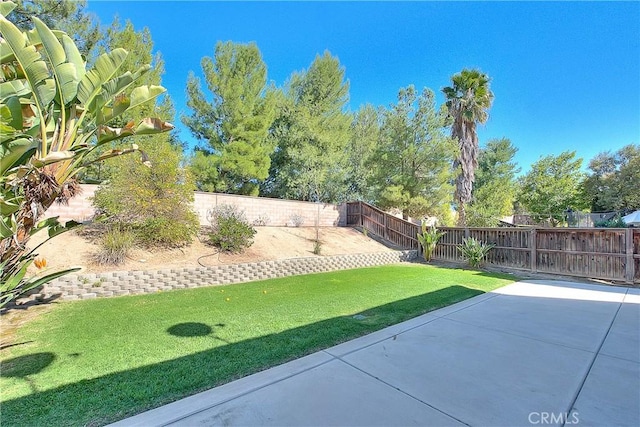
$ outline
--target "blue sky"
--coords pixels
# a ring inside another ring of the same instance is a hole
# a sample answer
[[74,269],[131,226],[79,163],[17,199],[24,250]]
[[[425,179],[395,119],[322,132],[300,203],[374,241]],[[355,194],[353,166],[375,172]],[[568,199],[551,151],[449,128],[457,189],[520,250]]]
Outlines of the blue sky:
[[[463,68],[476,67],[489,75],[495,98],[488,122],[479,131],[481,146],[490,138],[508,137],[519,150],[516,159],[524,171],[541,156],[574,149],[586,162],[600,151],[614,150],[631,143],[640,144],[640,2],[305,2],[109,1],[89,0],[89,11],[96,13],[103,25],[108,25],[117,13],[123,21],[129,18],[137,29],[149,27],[156,48],[166,60],[164,82],[180,114],[188,114],[184,91],[189,70],[201,76],[200,61],[203,56],[213,56],[216,41],[256,42],[268,67],[269,79],[281,86],[293,71],[306,69],[317,55],[327,50],[340,59],[350,83],[350,110],[355,111],[364,103],[387,106],[396,101],[398,89],[413,83],[418,89],[428,87],[439,93],[442,87],[449,85],[451,76]],[[180,136],[192,145],[196,142],[184,128]],[[437,101],[444,102],[440,93]]]

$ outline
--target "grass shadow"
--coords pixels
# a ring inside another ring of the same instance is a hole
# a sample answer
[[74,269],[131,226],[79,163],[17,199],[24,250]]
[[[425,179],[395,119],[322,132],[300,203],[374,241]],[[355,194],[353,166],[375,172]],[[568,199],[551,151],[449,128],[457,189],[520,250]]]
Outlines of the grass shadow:
[[167,329],[167,333],[174,336],[181,337],[199,337],[206,336],[212,333],[213,329],[209,326],[203,323],[191,322],[177,324],[172,326]]
[[0,377],[8,378],[12,377],[21,379],[28,383],[28,384],[33,394],[38,392],[36,384],[29,376],[39,373],[45,369],[56,359],[56,354],[49,352],[40,352],[16,357],[3,361],[0,365]]
[[[357,337],[483,293],[479,290],[457,285],[382,305],[361,312],[333,318],[272,334],[198,352],[174,359],[69,384],[2,402],[3,426],[16,425],[100,425],[115,421],[286,362]],[[210,326],[199,323],[186,323],[173,326],[164,332],[182,336],[198,336],[203,333],[210,333]],[[56,355],[49,355],[50,361]]]

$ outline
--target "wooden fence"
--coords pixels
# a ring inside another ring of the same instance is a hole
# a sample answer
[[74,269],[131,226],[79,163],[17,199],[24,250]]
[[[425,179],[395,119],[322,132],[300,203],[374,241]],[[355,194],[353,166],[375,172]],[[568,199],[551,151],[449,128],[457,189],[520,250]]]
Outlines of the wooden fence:
[[[443,227],[439,229],[446,232],[439,242],[433,254],[434,259],[452,262],[464,262],[457,248],[465,237],[473,237],[481,241],[495,245],[486,258],[487,264],[499,267],[537,272],[619,281],[630,283],[640,283],[640,229],[582,228],[469,228]],[[400,247],[416,249],[418,245],[416,235],[420,230],[418,225],[397,218],[363,202],[347,203],[347,225],[360,226]]]
[[393,244],[402,248],[411,249],[420,249],[418,241],[416,236],[419,229],[417,225],[408,221],[398,218],[364,202],[349,202],[347,205],[347,226],[359,226],[374,234],[387,240]]

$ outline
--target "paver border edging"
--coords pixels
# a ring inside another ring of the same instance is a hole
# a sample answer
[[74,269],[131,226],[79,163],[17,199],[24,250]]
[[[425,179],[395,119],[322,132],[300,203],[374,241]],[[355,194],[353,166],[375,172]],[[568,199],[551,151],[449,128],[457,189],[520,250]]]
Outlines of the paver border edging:
[[149,271],[121,271],[101,273],[70,274],[54,280],[27,297],[19,299],[18,303],[22,304],[34,301],[46,301],[59,298],[66,300],[75,300],[152,293],[177,289],[193,288],[246,282],[298,275],[342,270],[411,261],[417,258],[417,250],[404,250],[362,254],[337,255],[333,256],[296,258],[248,263],[223,265],[208,267],[175,268]]

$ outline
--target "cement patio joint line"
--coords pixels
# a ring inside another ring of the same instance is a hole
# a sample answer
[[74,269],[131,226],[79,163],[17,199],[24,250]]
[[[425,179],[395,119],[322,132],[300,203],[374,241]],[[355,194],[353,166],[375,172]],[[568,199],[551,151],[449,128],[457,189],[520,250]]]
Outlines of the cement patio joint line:
[[[624,302],[624,297],[626,297],[629,291],[627,289],[624,296],[622,300],[619,304],[614,316],[612,316],[609,326],[596,351],[594,354],[590,363],[570,404],[565,414],[571,414],[574,409],[575,404],[580,394],[593,367],[598,356],[599,356],[603,346],[610,332],[617,317]],[[562,425],[564,427],[566,423],[566,418]]]
[[393,385],[365,371],[343,359],[337,356],[335,358],[340,361],[362,373],[380,383],[395,390],[420,403],[452,419],[461,424],[466,426],[471,427],[471,425],[440,409]]
[[[440,318],[438,316],[433,318],[425,321],[424,323],[404,329],[390,336],[386,337],[380,339],[353,350],[347,352],[337,356],[329,352],[333,347],[321,350],[320,351],[329,355],[334,358],[338,358],[352,354],[356,352],[360,351],[387,340],[394,339],[398,336],[415,329],[426,325]],[[377,331],[371,332],[371,334],[384,330],[384,328]],[[424,314],[427,315],[431,314],[433,312],[429,312]],[[335,345],[338,346],[342,343]],[[387,327],[393,327],[393,325]],[[345,341],[345,343],[349,341]]]

